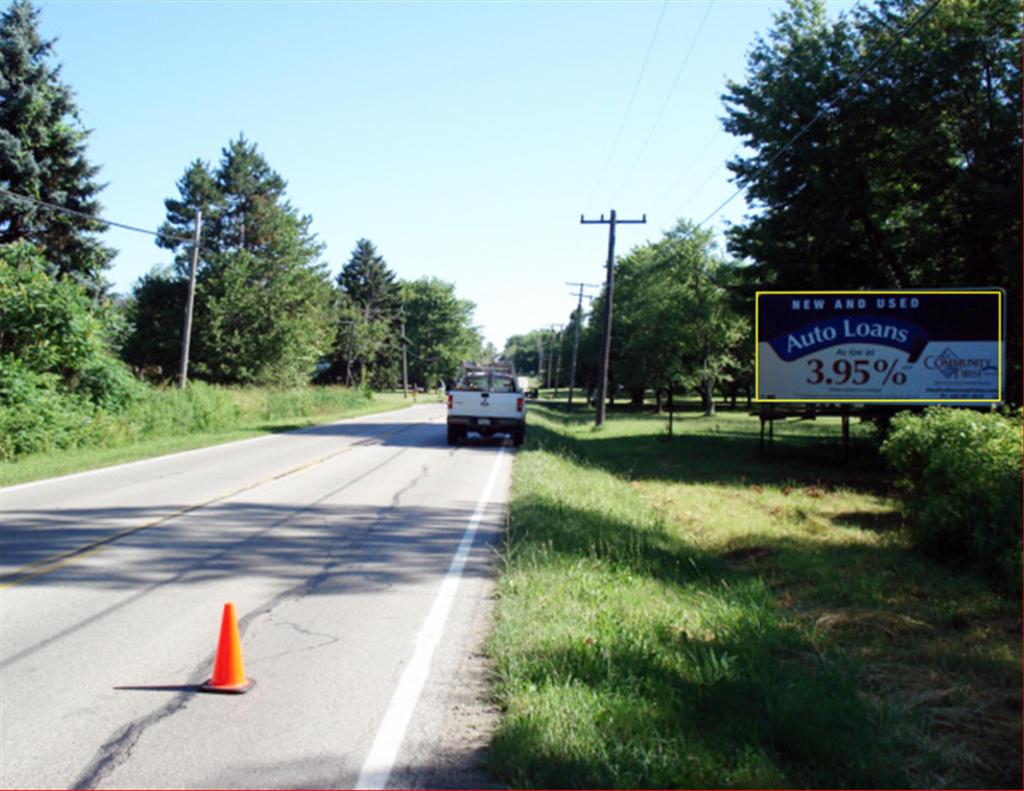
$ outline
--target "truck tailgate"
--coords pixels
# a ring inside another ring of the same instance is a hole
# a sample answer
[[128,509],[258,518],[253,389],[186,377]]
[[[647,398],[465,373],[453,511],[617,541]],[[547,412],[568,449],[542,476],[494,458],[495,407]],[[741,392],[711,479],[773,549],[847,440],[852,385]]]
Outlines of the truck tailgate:
[[500,418],[513,419],[522,417],[522,412],[517,409],[517,400],[522,397],[516,393],[503,393],[480,391],[469,391],[451,390],[452,404],[449,413],[454,416],[459,416],[485,418]]

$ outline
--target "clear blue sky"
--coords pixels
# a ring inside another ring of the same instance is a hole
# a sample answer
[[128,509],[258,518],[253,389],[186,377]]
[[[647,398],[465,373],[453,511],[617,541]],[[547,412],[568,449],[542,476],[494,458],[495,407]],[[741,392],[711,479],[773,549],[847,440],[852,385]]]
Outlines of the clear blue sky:
[[[88,157],[102,168],[104,217],[154,230],[164,219],[163,199],[177,195],[175,184],[194,158],[216,163],[225,144],[243,131],[288,182],[288,197],[301,212],[311,214],[333,275],[340,270],[359,237],[371,238],[392,269],[404,280],[432,275],[456,284],[457,294],[476,303],[476,322],[500,350],[509,335],[565,321],[576,304],[565,281],[602,282],[608,227],[579,225],[580,213],[593,218],[614,208],[625,219],[647,214],[648,225],[619,227],[617,252],[658,236],[681,216],[701,222],[735,190],[723,164],[738,142],[720,129],[725,79],[743,79],[747,50],[784,4],[776,0],[691,0],[683,2],[418,3],[94,2],[39,2],[43,35],[58,38],[55,53],[90,130]],[[142,274],[170,257],[147,237],[112,228],[104,239],[120,251],[106,277],[125,293]],[[742,216],[746,206],[739,196],[709,224],[717,231]],[[829,3],[833,15],[854,6],[854,2]]]

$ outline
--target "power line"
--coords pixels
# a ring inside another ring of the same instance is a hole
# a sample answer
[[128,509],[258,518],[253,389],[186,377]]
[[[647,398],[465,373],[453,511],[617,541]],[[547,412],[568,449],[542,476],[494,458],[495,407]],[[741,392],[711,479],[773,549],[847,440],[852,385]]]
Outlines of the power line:
[[742,141],[734,147],[729,153],[708,175],[705,179],[686,199],[674,212],[674,216],[679,216],[687,205],[701,192],[736,153],[739,149],[743,147]]
[[[893,41],[853,78],[847,86],[842,89],[778,151],[762,166],[761,170],[767,169],[829,111],[835,109],[835,105],[841,100],[852,87],[859,84],[867,74],[885,57],[894,49],[897,44],[938,7],[942,0],[934,0],[931,4],[906,26],[899,33]],[[744,190],[740,187],[703,220],[697,227],[703,226],[713,218]]]
[[[701,149],[690,165],[685,169],[673,185],[657,200],[656,207],[660,207],[682,184],[685,180],[701,162],[703,156],[714,142],[725,132],[720,128]],[[673,217],[677,217],[682,214],[683,209],[703,190],[712,179],[739,150],[744,145],[742,141],[735,146],[704,180],[686,199],[674,212]],[[841,22],[854,13],[864,0],[860,0],[850,9],[841,13],[839,17]]]
[[658,19],[639,73],[633,87],[625,112],[603,168],[590,196],[585,205],[589,206],[593,201],[605,177],[623,132],[637,94],[639,86],[643,77],[668,4],[668,0],[664,0]]
[[673,184],[655,203],[655,207],[659,207],[664,204],[667,200],[683,183],[689,175],[701,162],[704,156],[713,143],[717,141],[719,137],[724,134],[724,130],[720,129],[716,130]]
[[657,128],[661,121],[691,56],[709,15],[714,0],[709,0],[703,17],[669,91],[647,136],[625,177],[614,194],[612,200],[613,204],[629,181],[647,148]]
[[82,218],[99,224],[144,234],[163,239],[184,242],[193,242],[192,238],[167,234],[102,218],[25,195],[0,187],[0,193],[15,200],[30,203],[54,211]]

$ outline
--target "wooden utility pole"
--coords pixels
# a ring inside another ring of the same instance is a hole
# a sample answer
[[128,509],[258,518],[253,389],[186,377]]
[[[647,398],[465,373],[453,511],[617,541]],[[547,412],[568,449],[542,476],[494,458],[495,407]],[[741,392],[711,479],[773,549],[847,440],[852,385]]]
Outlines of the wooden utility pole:
[[617,220],[616,210],[612,209],[610,213],[610,219],[606,220],[602,213],[600,220],[587,220],[581,214],[580,224],[609,224],[609,236],[606,283],[605,289],[604,334],[602,354],[600,360],[600,369],[598,387],[596,426],[602,426],[605,419],[606,408],[605,404],[608,380],[608,370],[610,355],[614,282],[614,268],[615,230],[617,224],[646,224],[646,214],[639,220]]
[[[571,408],[573,403],[573,394],[575,383],[575,379],[579,338],[580,334],[580,327],[582,320],[582,301],[584,296],[584,288],[598,288],[601,286],[594,284],[566,282],[567,285],[579,286],[578,302],[574,327],[574,335],[569,382],[568,406]],[[588,295],[588,298],[593,298]]]
[[179,388],[184,389],[187,385],[187,378],[190,348],[190,342],[197,271],[198,257],[202,218],[201,211],[197,209],[195,217],[195,225],[190,270],[190,275],[182,339],[182,350],[179,369]]
[[557,352],[557,356],[555,357],[553,382],[554,394],[553,398],[557,399],[560,379],[562,329],[565,325],[557,324],[552,324],[551,327],[553,340],[555,341]]
[[407,349],[408,341],[405,332],[405,323],[403,319],[401,326],[402,350],[403,391],[403,398],[408,398],[408,377],[407,354]]
[[538,334],[538,364],[537,371],[538,383],[537,388],[539,397],[539,390],[545,385],[544,353],[543,334],[542,332]]

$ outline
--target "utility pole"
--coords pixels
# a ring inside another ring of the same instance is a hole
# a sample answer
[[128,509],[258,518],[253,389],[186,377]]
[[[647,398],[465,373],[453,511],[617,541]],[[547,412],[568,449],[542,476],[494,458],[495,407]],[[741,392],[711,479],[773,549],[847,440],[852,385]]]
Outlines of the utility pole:
[[179,371],[179,388],[184,389],[187,385],[187,374],[188,370],[195,289],[196,285],[198,257],[202,218],[201,210],[196,210],[195,225],[191,259],[189,284],[182,339],[182,350]]
[[608,370],[610,354],[614,281],[614,264],[615,230],[617,224],[646,224],[646,214],[639,220],[623,220],[617,219],[616,211],[612,209],[610,213],[610,219],[606,220],[602,214],[600,220],[586,220],[582,214],[580,220],[581,224],[609,224],[609,238],[605,295],[603,351],[600,360],[600,369],[598,387],[597,413],[595,425],[599,427],[604,424],[606,407],[605,402],[608,380]]
[[554,325],[551,325],[546,343],[547,349],[545,375],[545,385],[547,389],[551,389],[553,385],[554,363],[554,351],[552,347],[552,342],[554,335]]
[[[594,284],[566,282],[567,285],[579,286],[578,302],[574,327],[574,335],[569,384],[568,404],[570,411],[573,403],[573,394],[575,383],[578,347],[580,332],[580,327],[582,320],[582,301],[584,296],[584,288],[598,288],[601,286]],[[586,295],[591,299],[590,295]]]
[[543,334],[538,332],[538,365],[537,369],[538,383],[537,388],[539,397],[539,389],[545,385],[544,353]]
[[553,385],[554,389],[554,398],[558,399],[558,391],[560,379],[562,329],[565,326],[561,324],[552,324],[551,328],[556,345],[557,353],[555,361]]
[[402,352],[403,389],[403,398],[408,398],[408,377],[407,350],[408,340],[405,333],[405,321],[403,320],[401,324]]
[[349,335],[348,352],[346,355],[346,361],[345,386],[348,387],[351,385],[352,373],[352,357],[354,353],[354,335],[355,331],[354,329],[356,322],[353,320],[342,320],[338,322],[341,325],[349,326],[348,335]]

